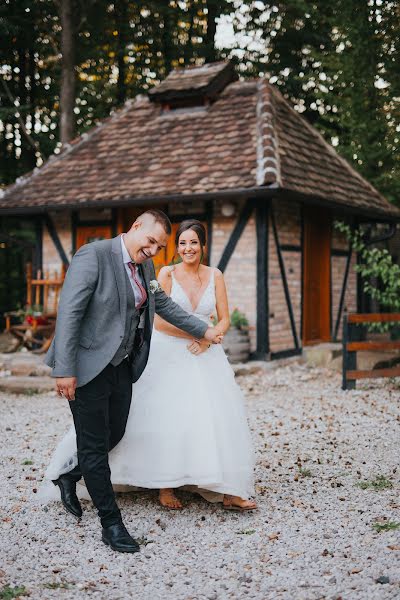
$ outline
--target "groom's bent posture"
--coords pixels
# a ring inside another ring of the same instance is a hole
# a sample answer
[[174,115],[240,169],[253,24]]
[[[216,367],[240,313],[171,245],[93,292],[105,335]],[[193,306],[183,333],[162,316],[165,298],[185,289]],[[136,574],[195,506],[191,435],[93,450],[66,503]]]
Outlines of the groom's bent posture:
[[110,240],[96,241],[82,247],[75,255],[68,270],[61,294],[54,339],[46,356],[46,363],[51,366],[58,394],[68,399],[72,412],[77,436],[78,464],[71,470],[61,475],[54,483],[59,486],[63,503],[66,509],[79,518],[83,514],[76,492],[76,483],[82,476],[101,520],[103,541],[117,551],[136,552],[140,548],[124,527],[111,482],[108,453],[123,437],[131,403],[132,385],[140,376],[146,365],[149,352],[154,313],[198,339],[203,337],[217,344],[220,340],[214,329],[195,317],[189,315],[169,298],[157,284],[152,259],[167,243],[172,226],[162,211],[149,210],[138,218],[127,233]]

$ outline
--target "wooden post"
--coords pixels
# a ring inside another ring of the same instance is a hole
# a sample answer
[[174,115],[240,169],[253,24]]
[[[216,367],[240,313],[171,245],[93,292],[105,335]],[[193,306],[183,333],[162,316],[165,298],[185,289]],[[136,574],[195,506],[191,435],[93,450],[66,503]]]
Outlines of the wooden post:
[[32,304],[32,263],[27,263],[26,268],[26,275],[27,295],[27,299],[26,303],[29,308]]
[[268,233],[269,211],[269,203],[265,200],[256,205],[256,219],[257,253],[256,257],[257,265],[257,322],[256,326],[257,332],[257,349],[254,357],[261,360],[266,360],[269,353],[269,329],[268,266]]
[[[40,306],[40,289],[39,285],[36,285],[35,288],[35,302],[36,308],[39,304]],[[36,279],[39,280],[41,279],[41,270],[38,270],[37,273]]]
[[[48,311],[48,305],[49,289],[49,285],[48,283],[44,283],[43,296],[43,313],[49,312]],[[48,282],[50,277],[49,276],[49,271],[44,272],[44,279]]]
[[347,380],[347,371],[352,370],[356,370],[357,366],[357,356],[355,351],[349,352],[347,348],[347,344],[351,341],[353,341],[352,334],[354,334],[354,324],[349,324],[347,316],[344,316],[343,321],[343,328],[342,345],[343,349],[342,356],[342,390],[352,389],[356,389],[356,380]]

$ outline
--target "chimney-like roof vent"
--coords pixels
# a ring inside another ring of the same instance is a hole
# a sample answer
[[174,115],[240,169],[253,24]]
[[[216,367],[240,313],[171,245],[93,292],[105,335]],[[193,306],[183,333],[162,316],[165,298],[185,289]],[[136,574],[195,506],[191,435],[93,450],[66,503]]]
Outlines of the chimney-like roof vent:
[[201,66],[196,66],[178,69],[174,69],[159,85],[149,91],[149,97],[151,101],[160,103],[170,108],[176,108],[206,105],[214,101],[228,84],[238,79],[235,69],[230,61],[222,61],[224,62],[207,63]]

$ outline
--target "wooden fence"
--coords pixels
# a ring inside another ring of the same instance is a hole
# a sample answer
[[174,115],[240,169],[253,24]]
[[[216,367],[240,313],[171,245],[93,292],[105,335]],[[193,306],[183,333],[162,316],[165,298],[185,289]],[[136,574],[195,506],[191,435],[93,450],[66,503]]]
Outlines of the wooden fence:
[[342,371],[343,375],[342,390],[355,389],[357,379],[386,377],[396,377],[400,376],[400,365],[387,368],[380,368],[368,370],[361,370],[357,369],[357,352],[364,351],[396,350],[400,349],[400,341],[376,341],[362,340],[363,332],[360,325],[366,325],[370,323],[400,322],[400,313],[373,313],[369,314],[355,313],[344,316],[343,325],[343,367]]

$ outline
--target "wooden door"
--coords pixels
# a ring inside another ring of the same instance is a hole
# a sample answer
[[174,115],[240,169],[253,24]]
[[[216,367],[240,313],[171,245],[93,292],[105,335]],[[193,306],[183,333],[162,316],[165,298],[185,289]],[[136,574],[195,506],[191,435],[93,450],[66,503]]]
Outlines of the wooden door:
[[79,249],[83,245],[95,241],[105,239],[110,239],[112,236],[112,231],[111,226],[105,225],[94,225],[92,226],[78,226],[76,234],[76,249]]
[[330,254],[331,242],[331,216],[329,212],[322,209],[312,207],[304,210],[303,274],[303,345],[329,341],[331,328],[330,317],[330,311],[331,296],[330,292],[331,280]]

